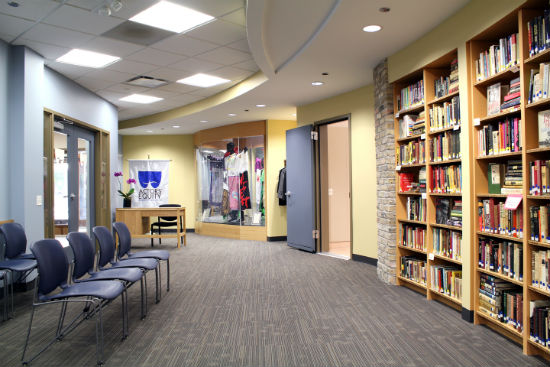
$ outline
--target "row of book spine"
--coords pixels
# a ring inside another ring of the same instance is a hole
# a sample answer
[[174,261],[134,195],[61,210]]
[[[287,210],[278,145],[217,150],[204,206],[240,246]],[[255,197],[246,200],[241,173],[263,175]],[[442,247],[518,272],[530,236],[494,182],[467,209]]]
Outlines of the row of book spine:
[[511,118],[507,118],[503,121],[493,124],[489,124],[478,130],[478,150],[479,156],[484,156],[495,155],[514,152],[520,152],[522,148],[520,136],[521,136],[521,120],[516,117]]
[[461,184],[462,170],[461,165],[451,165],[447,166],[439,166],[431,167],[431,193],[462,193],[462,188]]
[[528,35],[528,41],[529,53],[530,57],[534,56],[540,52],[550,48],[550,21],[549,16],[550,10],[545,8],[543,15],[535,17],[527,23]]
[[409,220],[422,221],[426,221],[426,200],[419,197],[408,197],[406,206],[407,210],[407,219]]
[[523,294],[521,289],[514,285],[498,278],[485,274],[480,274],[479,305],[479,311],[491,317],[508,325],[521,332],[523,331]]
[[430,267],[431,277],[431,289],[437,292],[441,293],[459,300],[461,300],[462,292],[462,272],[460,268],[456,266],[447,266],[435,265]]
[[479,240],[478,264],[480,268],[498,273],[515,280],[519,281],[523,281],[523,247],[521,243],[490,238],[480,237]]
[[492,45],[486,50],[480,53],[480,58],[476,60],[476,69],[477,81],[481,81],[493,75],[503,71],[506,69],[518,64],[519,60],[519,49],[517,42],[519,35],[517,32],[506,37],[499,39],[498,45]]
[[550,160],[536,160],[529,163],[530,167],[530,187],[529,194],[537,196],[550,194]]
[[426,244],[425,237],[426,231],[425,227],[412,225],[408,224],[401,224],[401,242],[402,246],[411,248],[422,251],[426,251]]
[[523,210],[521,205],[514,210],[506,209],[504,202],[498,202],[491,198],[478,201],[478,227],[479,231],[495,234],[505,235],[518,238],[523,238]]
[[402,89],[401,88],[400,101],[401,105],[399,109],[404,110],[424,103],[424,84],[423,80],[419,80],[419,81],[408,86]]
[[405,256],[401,258],[401,276],[405,278],[409,279],[418,283],[426,285],[427,281],[426,261],[412,256]]
[[431,106],[429,110],[429,114],[430,130],[434,130],[448,128],[457,125],[459,125],[461,121],[460,116],[460,108],[459,97],[455,96],[449,102],[445,102],[441,104],[435,104]]
[[549,98],[550,94],[549,88],[550,86],[550,63],[539,63],[539,69],[531,69],[530,74],[529,86],[528,95],[528,103],[533,103],[543,99]]
[[531,260],[532,286],[533,286],[546,291],[550,291],[550,273],[549,269],[550,253],[550,249],[534,249],[531,253]]
[[548,218],[550,213],[550,204],[545,205],[537,206],[532,206],[529,208],[530,222],[530,238],[532,241],[536,241],[544,243],[550,243],[549,232],[549,222]]
[[460,139],[460,131],[448,131],[442,134],[439,134],[431,139],[430,144],[431,147],[430,152],[430,156],[431,162],[439,162],[453,159],[457,159],[461,158]]
[[426,155],[425,150],[425,140],[418,139],[411,141],[406,144],[400,145],[398,149],[398,161],[400,165],[420,164],[424,164]]
[[450,226],[462,227],[462,199],[444,198],[437,198],[435,202],[436,215],[435,219],[437,224],[452,225]]
[[530,324],[530,334],[529,336],[530,340],[543,346],[548,347],[550,346],[550,301],[546,300],[532,300],[530,303],[530,316],[529,320]]
[[432,242],[433,250],[434,254],[447,257],[451,259],[457,260],[461,260],[462,238],[462,234],[460,231],[456,231],[445,229],[437,228],[433,228],[433,235]]

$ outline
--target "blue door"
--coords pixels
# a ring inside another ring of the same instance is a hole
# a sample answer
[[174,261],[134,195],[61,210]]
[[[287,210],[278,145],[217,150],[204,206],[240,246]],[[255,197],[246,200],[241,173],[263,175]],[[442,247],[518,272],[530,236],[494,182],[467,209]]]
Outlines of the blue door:
[[287,199],[287,241],[289,246],[315,253],[316,245],[313,235],[315,224],[314,169],[314,154],[312,136],[312,126],[309,125],[286,131],[286,155],[287,165],[286,169],[287,189],[286,195]]

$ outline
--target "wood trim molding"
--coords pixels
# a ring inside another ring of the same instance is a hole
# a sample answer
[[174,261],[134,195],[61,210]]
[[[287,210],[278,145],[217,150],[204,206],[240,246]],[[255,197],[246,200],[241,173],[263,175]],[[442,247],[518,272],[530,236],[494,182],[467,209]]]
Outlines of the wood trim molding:
[[236,138],[240,137],[257,136],[261,135],[266,136],[266,120],[261,121],[247,122],[232,124],[210,129],[202,130],[194,134],[194,142],[195,146],[199,146],[205,143],[219,140]]

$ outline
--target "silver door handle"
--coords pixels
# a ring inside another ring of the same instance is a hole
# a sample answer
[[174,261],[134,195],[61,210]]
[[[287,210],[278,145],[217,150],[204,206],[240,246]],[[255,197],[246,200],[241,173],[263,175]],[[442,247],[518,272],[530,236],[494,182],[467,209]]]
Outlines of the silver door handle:
[[289,191],[288,191],[284,194],[288,197],[291,196],[291,192]]
[[73,192],[72,194],[71,192],[70,197],[72,199],[76,198],[76,196]]

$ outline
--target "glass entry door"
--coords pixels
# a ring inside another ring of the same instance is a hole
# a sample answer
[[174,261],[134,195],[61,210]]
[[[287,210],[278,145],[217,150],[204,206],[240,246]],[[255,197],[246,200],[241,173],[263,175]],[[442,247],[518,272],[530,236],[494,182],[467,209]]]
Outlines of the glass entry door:
[[67,233],[75,231],[84,232],[91,234],[91,230],[94,225],[94,170],[94,133],[67,122],[56,122],[54,130],[54,200],[53,204],[54,210],[54,222],[56,238],[64,238]]

